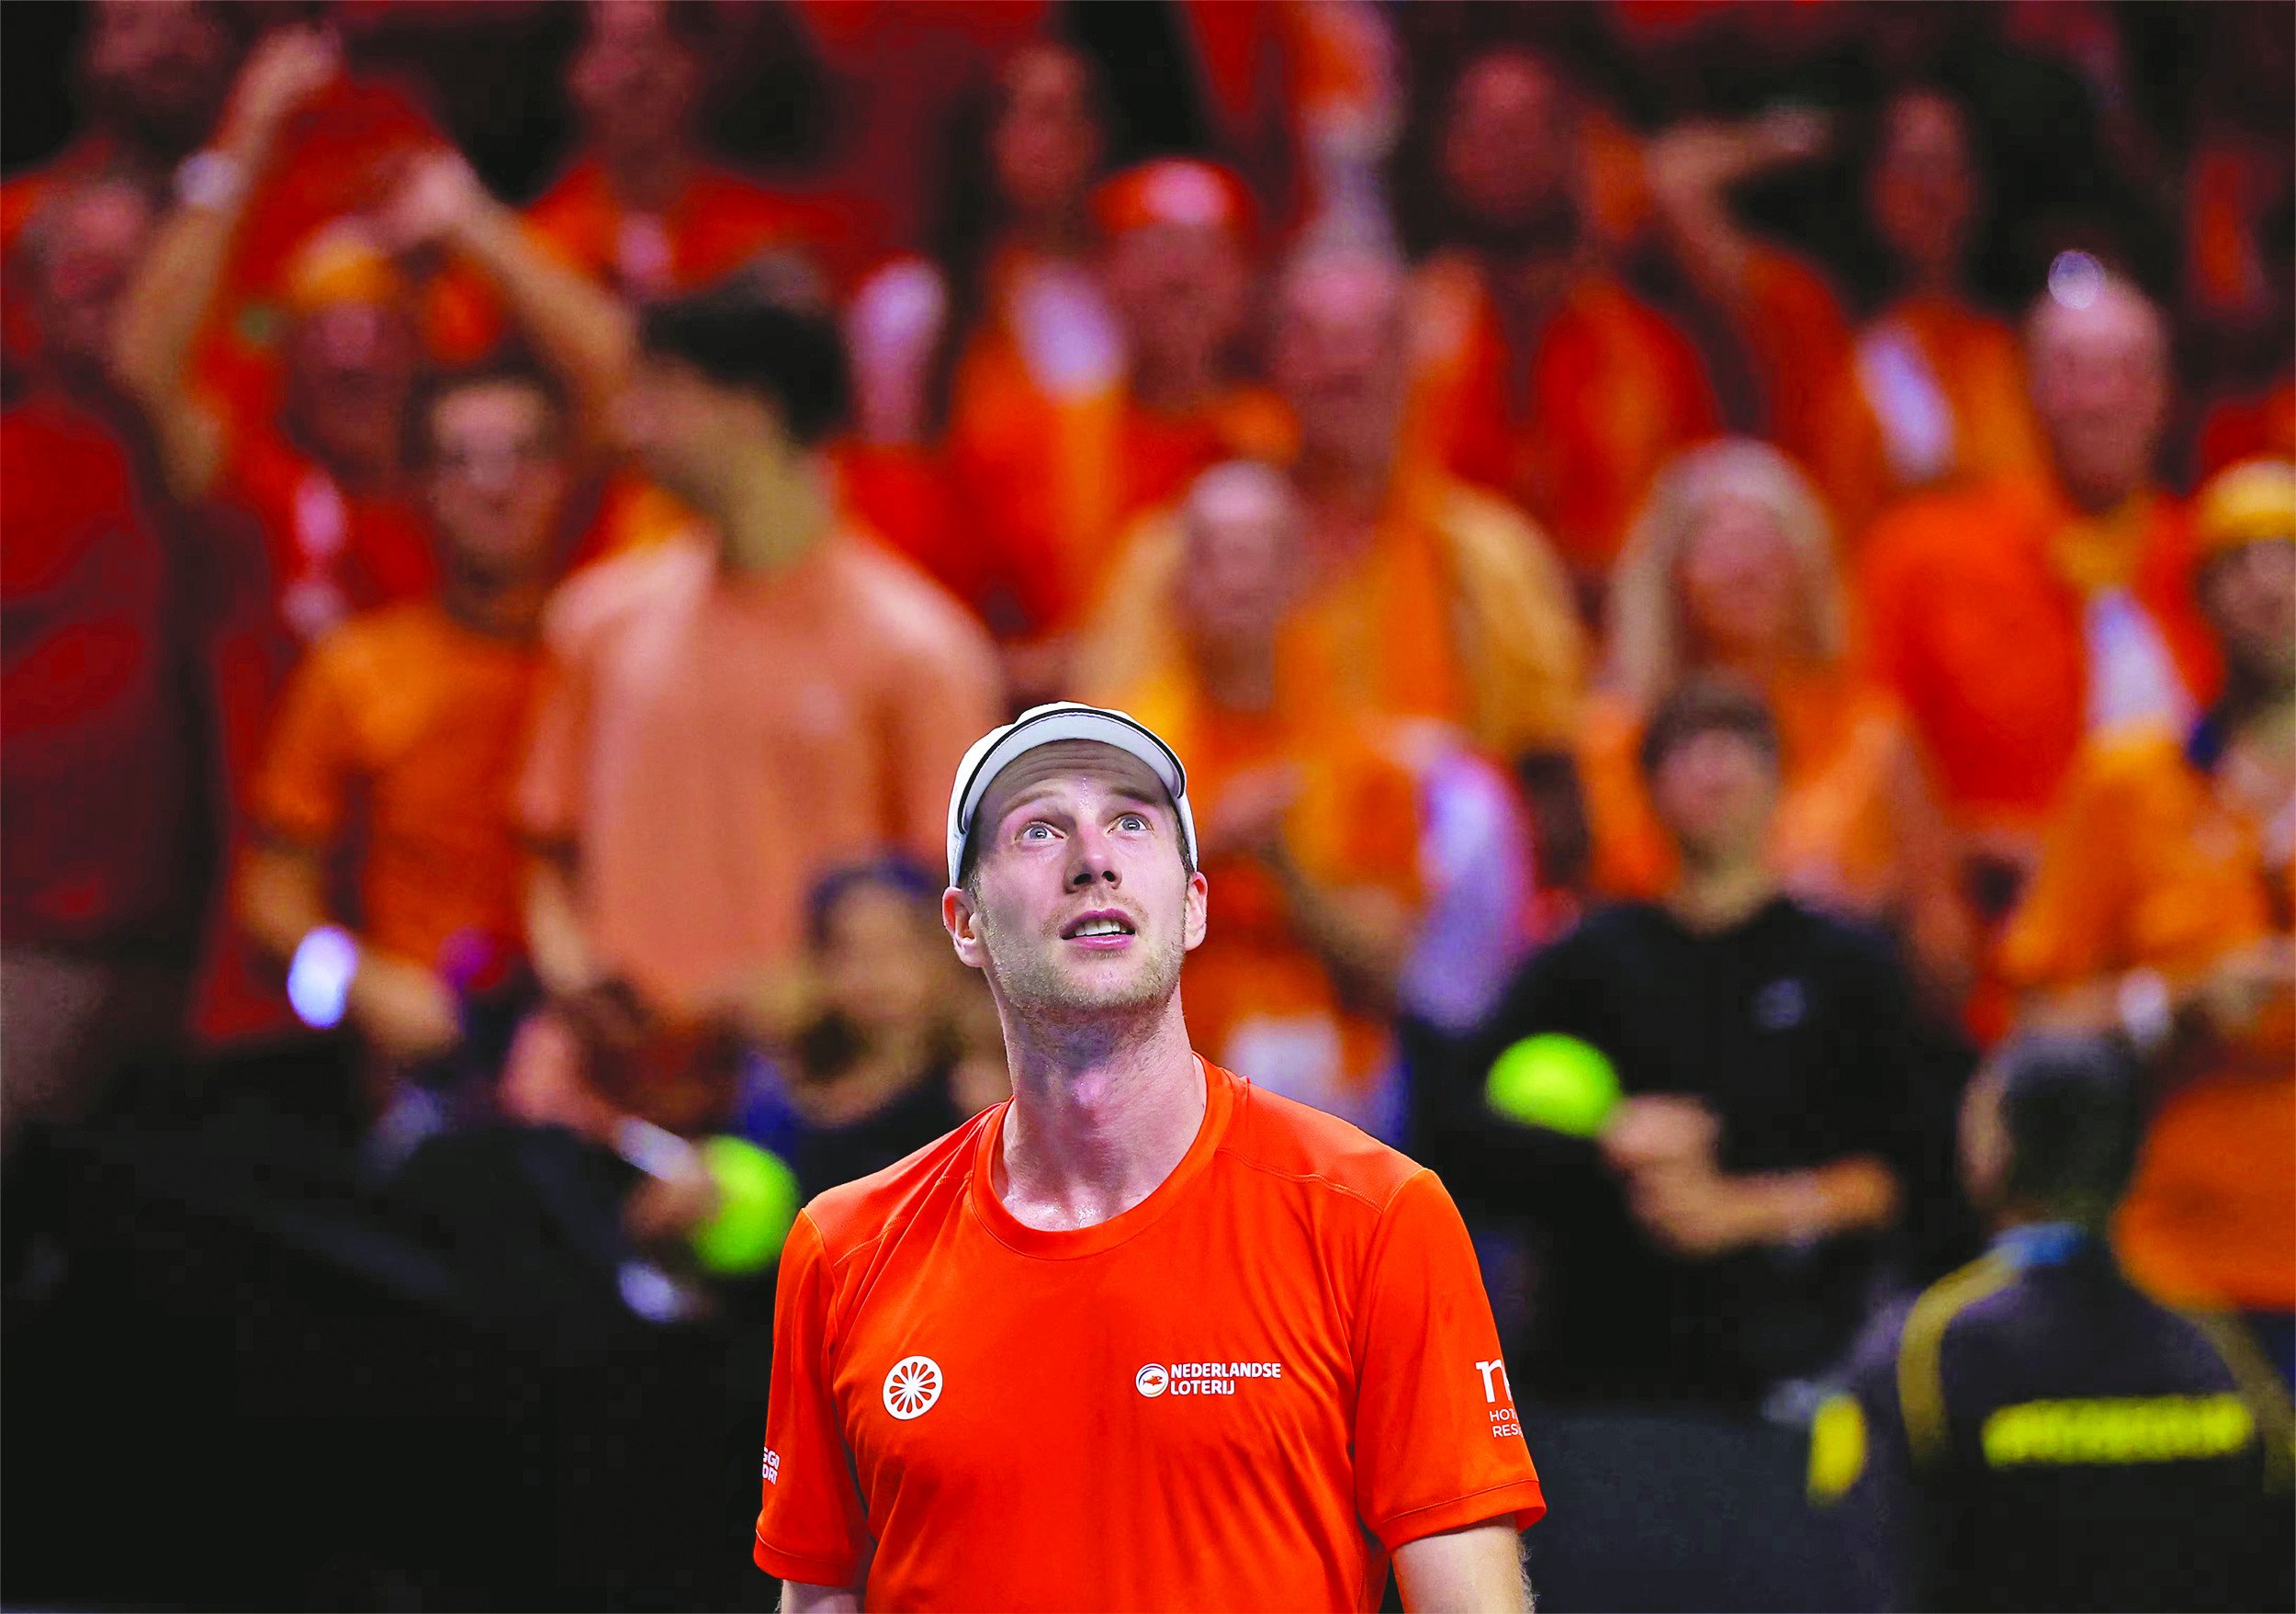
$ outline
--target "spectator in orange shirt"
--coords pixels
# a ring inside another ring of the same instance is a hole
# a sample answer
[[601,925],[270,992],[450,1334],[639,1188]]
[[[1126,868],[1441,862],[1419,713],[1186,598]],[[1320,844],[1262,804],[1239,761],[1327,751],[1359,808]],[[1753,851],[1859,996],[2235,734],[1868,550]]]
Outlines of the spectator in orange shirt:
[[[154,198],[162,194],[182,159],[194,151],[215,121],[238,47],[227,8],[206,0],[100,0],[89,8],[79,56],[81,129],[63,151],[39,167],[0,182],[0,253],[14,254],[26,225],[46,202],[90,180],[117,177]],[[5,340],[0,348],[11,368],[28,358],[37,319],[14,274],[18,265],[10,261],[11,284],[0,292],[5,310]]]
[[[559,395],[538,373],[496,368],[444,379],[421,406],[426,504],[445,578],[440,594],[366,612],[321,638],[283,699],[252,802],[258,837],[238,872],[237,909],[250,935],[283,967],[298,1013],[315,1024],[345,1019],[370,1045],[386,1085],[452,1050],[464,1035],[456,992],[522,954],[521,857],[511,800],[542,662],[536,631],[543,601],[563,559],[571,465],[568,423]],[[358,896],[355,920],[335,911],[327,893],[345,874]]]
[[153,220],[142,191],[120,180],[59,186],[27,227],[20,256],[35,340],[23,389],[0,414],[0,1018],[7,1045],[0,1075],[0,1140],[11,1141],[25,1120],[82,1120],[124,1071],[139,1062],[172,1067],[180,1055],[188,978],[209,865],[202,838],[202,739],[185,676],[193,638],[173,519],[132,413],[107,374],[109,319]]
[[1967,109],[1943,90],[1919,86],[1892,96],[1879,112],[1877,146],[1867,176],[1867,206],[1874,229],[1894,262],[1894,298],[1860,329],[1851,360],[1834,378],[1829,430],[1816,443],[1814,470],[1829,496],[1840,532],[1854,544],[1881,508],[1911,491],[2040,468],[2044,459],[2031,410],[2017,337],[2007,323],[1977,307],[1963,278],[1972,235],[1985,201]]
[[1503,47],[1471,60],[1452,90],[1437,147],[1438,179],[1456,220],[1449,241],[1417,274],[1421,425],[1449,469],[1514,498],[1537,519],[1590,586],[1610,564],[1650,479],[1670,455],[1715,431],[1715,410],[1697,356],[1686,339],[1610,272],[1587,228],[1580,150],[1581,108],[1551,64],[1523,47]]
[[[851,223],[827,204],[779,193],[708,159],[696,130],[703,101],[705,55],[714,42],[705,9],[647,0],[602,0],[585,6],[585,37],[568,62],[567,88],[580,120],[580,143],[564,173],[525,212],[537,241],[554,254],[627,299],[642,302],[709,285],[770,252],[797,253],[835,280],[850,280],[858,250]],[[467,357],[501,335],[501,320],[484,286],[457,278],[445,283],[429,309],[432,339],[448,357]]]
[[821,444],[841,422],[847,386],[837,327],[827,315],[760,282],[742,280],[649,308],[619,419],[625,442],[657,480],[702,515],[699,530],[589,569],[554,601],[546,625],[553,669],[518,798],[521,824],[539,852],[528,877],[528,938],[544,983],[563,993],[617,976],[672,1014],[737,1009],[758,999],[802,943],[805,895],[822,873],[889,848],[932,849],[941,839],[939,781],[997,704],[993,657],[985,638],[957,605],[905,562],[840,527]]
[[2157,309],[2140,292],[2082,254],[2065,254],[2028,321],[2027,347],[2034,407],[2050,453],[2049,470],[1914,500],[1877,524],[1862,555],[1860,589],[1874,669],[1905,703],[1937,769],[1947,810],[1967,835],[1984,908],[2002,909],[2035,850],[2037,833],[2084,734],[2149,715],[2181,726],[2214,693],[2214,654],[2190,601],[2189,541],[2181,514],[2154,484],[2155,457],[2167,403],[2167,337]]
[[1593,698],[1579,746],[1599,886],[1615,896],[1656,899],[1677,877],[1675,849],[1653,808],[1637,760],[1646,717],[1682,676],[1719,670],[1754,682],[1775,715],[1781,739],[1781,796],[1771,824],[1770,862],[1784,888],[1806,903],[1902,927],[1925,984],[1941,1003],[1952,1003],[1967,983],[1971,941],[1947,830],[1905,714],[1889,694],[1855,672],[1849,658],[1846,595],[1824,509],[1806,479],[1776,449],[1739,438],[1691,451],[1661,476],[1613,581],[1609,687]]
[[1741,124],[1688,123],[1665,130],[1646,149],[1645,161],[1656,216],[1690,302],[1683,316],[1694,322],[1729,424],[1776,444],[1807,468],[1821,464],[1839,424],[1829,412],[1829,386],[1851,357],[1851,332],[1837,294],[1824,271],[1796,252],[1749,231],[1734,214],[1728,192],[1742,181],[1807,161],[1824,150],[1831,131],[1816,115],[1786,111]]
[[2196,726],[2144,722],[2092,737],[2075,763],[2030,888],[2002,942],[2002,973],[2030,994],[2029,1010],[2042,1023],[2122,1031],[2155,1062],[2160,1086],[2136,1181],[2116,1222],[2116,1238],[2133,1277],[2169,1301],[2276,1314],[2277,1354],[2286,1356],[2296,1300],[2296,463],[2258,460],[2223,474],[2203,491],[2197,516],[2200,596],[2227,663],[2224,696]]
[[[1504,758],[1566,748],[1575,727],[1583,649],[1568,575],[1540,534],[1508,504],[1458,481],[1412,446],[1403,430],[1410,383],[1407,278],[1401,264],[1374,248],[1341,243],[1312,243],[1298,254],[1278,281],[1274,372],[1300,429],[1295,479],[1309,510],[1302,587],[1284,627],[1278,655],[1287,686],[1313,691],[1336,712],[1436,718],[1462,728],[1489,753]],[[1120,690],[1148,668],[1176,660],[1178,630],[1172,600],[1184,545],[1176,523],[1163,519],[1138,531],[1114,571],[1086,647],[1077,683],[1086,690]]]
[[1127,519],[1176,499],[1193,475],[1234,454],[1280,457],[1289,450],[1289,424],[1279,401],[1237,377],[1251,284],[1256,208],[1241,183],[1229,170],[1195,159],[1164,158],[1137,166],[1102,184],[1093,200],[1102,247],[1097,274],[1124,338],[1124,365],[1106,386],[1065,396],[989,379],[983,370],[952,427],[951,492],[976,533],[975,575],[962,591],[995,619],[1000,602],[1017,603],[1030,630],[1007,650],[1017,696],[1053,693],[1065,683],[1069,637],[1099,593]]
[[195,341],[221,293],[234,240],[254,186],[270,172],[289,117],[339,77],[340,60],[332,42],[314,29],[277,30],[256,48],[241,77],[210,167],[164,222],[125,301],[118,337],[118,370],[151,418],[172,488],[180,499],[228,506],[258,525],[276,579],[283,626],[304,641],[356,610],[420,593],[435,582],[435,566],[407,497],[402,427],[418,357],[398,274],[366,227],[342,220],[303,243],[285,273],[291,311],[282,431],[242,415],[234,401],[200,397],[191,371]]
[[[1221,924],[1186,965],[1187,1016],[1192,1043],[1237,1074],[1393,1139],[1399,1133],[1401,1094],[1392,1022],[1401,1009],[1406,961],[1426,907],[1422,743],[1431,728],[1336,710],[1311,691],[1284,687],[1277,667],[1277,633],[1296,593],[1303,510],[1280,471],[1240,461],[1208,470],[1192,488],[1179,515],[1187,548],[1174,594],[1183,654],[1125,691],[1120,705],[1187,755],[1206,873],[1220,891]],[[1479,874],[1495,882],[1506,873],[1494,856]]]

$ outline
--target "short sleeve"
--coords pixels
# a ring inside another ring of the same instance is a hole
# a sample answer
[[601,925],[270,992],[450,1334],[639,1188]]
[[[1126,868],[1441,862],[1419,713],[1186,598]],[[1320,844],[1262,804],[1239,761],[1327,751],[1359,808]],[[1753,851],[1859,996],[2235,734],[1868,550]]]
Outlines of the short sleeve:
[[358,769],[355,705],[345,683],[345,660],[336,646],[323,640],[297,672],[285,693],[252,793],[254,821],[266,832],[303,846],[322,847],[332,842],[343,829]]
[[1459,1214],[1434,1173],[1421,1170],[1397,1191],[1382,1214],[1357,1306],[1354,1346],[1358,1375],[1355,1433],[1356,1505],[1364,1523],[1389,1552],[1409,1541],[1503,1518],[1525,1528],[1547,1511],[1541,1487],[1524,1439],[1517,1405],[1470,1240]]
[[783,1251],[778,1279],[766,1449],[762,1459],[762,1507],[756,1524],[754,1562],[769,1574],[801,1584],[829,1586],[853,1586],[869,1545],[864,1507],[831,1394],[827,1342],[830,1290],[828,1263],[820,1236],[810,1216],[798,1216]]

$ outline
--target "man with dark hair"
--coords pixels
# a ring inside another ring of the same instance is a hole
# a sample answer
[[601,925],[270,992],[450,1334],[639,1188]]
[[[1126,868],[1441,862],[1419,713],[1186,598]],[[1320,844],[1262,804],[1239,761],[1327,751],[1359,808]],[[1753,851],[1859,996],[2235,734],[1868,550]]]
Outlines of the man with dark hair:
[[1971,1088],[1963,1115],[1963,1168],[1969,1190],[2000,1230],[1988,1254],[1877,1321],[1854,1358],[1846,1389],[1820,1406],[1813,1429],[1810,1482],[1814,1500],[1840,1507],[1875,1607],[1933,1608],[2256,1608],[2290,1606],[2290,1412],[2286,1389],[2239,1324],[2227,1316],[2176,1314],[2144,1296],[2121,1273],[2103,1235],[2134,1168],[2144,1124],[2140,1070],[2122,1047],[2104,1039],[2029,1035],[2009,1045]]
[[[1783,896],[1764,853],[1778,792],[1777,729],[1759,694],[1733,682],[1699,677],[1676,689],[1654,712],[1642,752],[1653,805],[1680,851],[1681,876],[1662,900],[1602,909],[1525,965],[1469,1049],[1466,1068],[1478,1092],[1451,1119],[1447,1146],[1491,1213],[1529,1216],[1539,1236],[1541,1303],[1525,1360],[1543,1394],[1561,1402],[1625,1405],[1690,1402],[1750,1410],[1773,1384],[1818,1373],[1851,1338],[1879,1272],[1880,1239],[1922,1181],[1904,972],[1877,937]],[[1559,1059],[1611,1092],[1564,1115],[1505,1097],[1517,1074],[1540,1086]]]
[[554,671],[520,792],[519,815],[537,852],[528,884],[529,939],[545,982],[562,991],[618,976],[673,1011],[743,1010],[802,944],[805,894],[822,873],[893,847],[929,852],[939,843],[940,806],[929,782],[996,713],[995,663],[985,635],[919,572],[844,527],[822,446],[846,408],[845,364],[835,324],[805,297],[760,273],[647,310],[613,418],[622,443],[701,519],[688,534],[590,570],[553,602],[546,628]]
[[[439,594],[366,612],[320,638],[287,689],[252,796],[256,838],[241,860],[235,907],[250,935],[287,971],[291,1002],[307,1023],[351,1023],[374,1053],[369,1098],[381,1104],[412,1066],[449,1051],[462,1037],[454,979],[469,978],[523,953],[522,862],[509,799],[541,664],[535,625],[566,552],[572,450],[560,391],[538,373],[506,364],[438,380],[422,392],[411,435],[445,581]],[[355,848],[359,929],[345,929],[327,897],[340,859]]]

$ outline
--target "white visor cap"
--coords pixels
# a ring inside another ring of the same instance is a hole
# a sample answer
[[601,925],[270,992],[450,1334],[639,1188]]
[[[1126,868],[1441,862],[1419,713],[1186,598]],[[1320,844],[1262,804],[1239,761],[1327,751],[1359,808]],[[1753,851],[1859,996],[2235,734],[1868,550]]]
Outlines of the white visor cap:
[[1185,769],[1174,750],[1144,725],[1124,712],[1064,701],[1030,708],[1012,723],[992,730],[971,747],[957,770],[948,818],[948,872],[951,886],[961,883],[966,846],[975,814],[993,782],[1007,766],[1035,748],[1064,741],[1089,741],[1109,745],[1141,761],[1157,775],[1175,805],[1186,855],[1192,865],[1197,858],[1197,835],[1187,794]]

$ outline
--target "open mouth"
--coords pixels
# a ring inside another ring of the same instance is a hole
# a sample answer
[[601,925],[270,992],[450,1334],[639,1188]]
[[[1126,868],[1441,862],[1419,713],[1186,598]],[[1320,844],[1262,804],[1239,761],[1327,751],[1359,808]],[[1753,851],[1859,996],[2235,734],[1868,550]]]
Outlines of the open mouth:
[[1094,910],[1076,917],[1063,927],[1061,933],[1064,940],[1097,947],[1111,947],[1123,945],[1136,934],[1136,929],[1129,916],[1119,910]]

